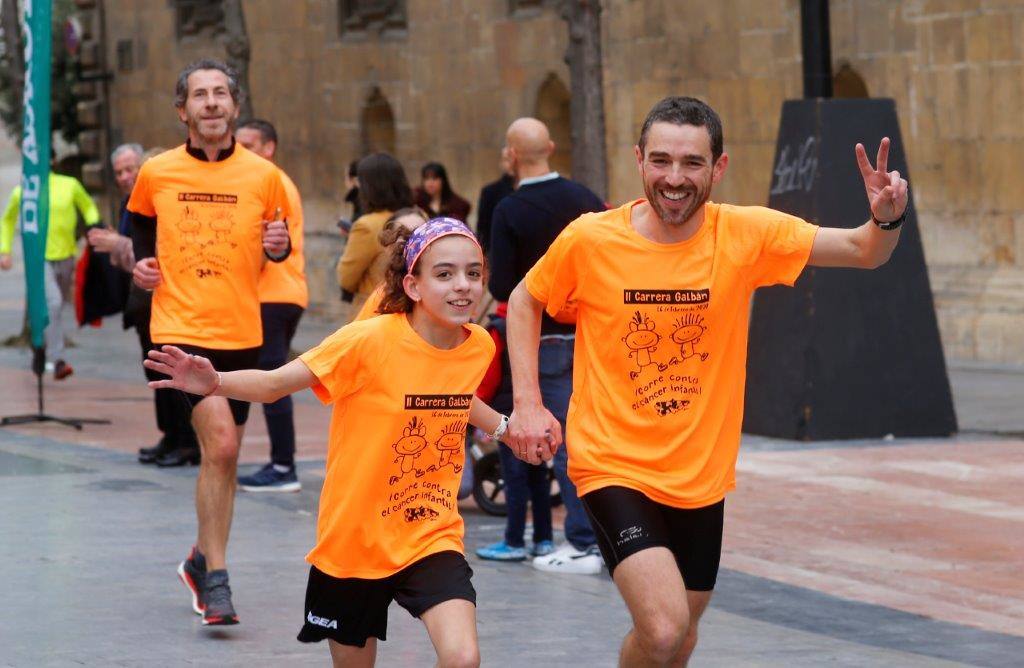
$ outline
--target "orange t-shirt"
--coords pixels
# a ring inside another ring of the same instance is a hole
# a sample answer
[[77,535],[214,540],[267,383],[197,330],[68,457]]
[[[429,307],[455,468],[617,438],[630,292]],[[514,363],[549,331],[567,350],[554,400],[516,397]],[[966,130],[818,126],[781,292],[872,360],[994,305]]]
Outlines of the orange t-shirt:
[[369,295],[357,314],[353,322],[367,319],[379,315],[377,310],[383,300],[384,290],[384,284],[380,284]]
[[303,247],[304,241],[303,214],[300,195],[296,186],[283,170],[278,171],[288,200],[290,213],[287,221],[291,243],[291,252],[287,259],[279,263],[267,262],[260,277],[258,288],[260,303],[284,303],[297,305],[305,309],[308,305],[308,289],[305,276]]
[[233,153],[223,161],[207,162],[189,155],[183,145],[154,157],[143,164],[127,206],[130,211],[157,219],[156,254],[163,279],[152,295],[151,338],[156,343],[184,343],[208,348],[230,350],[259,347],[263,341],[257,288],[263,263],[262,220],[273,220],[278,207],[283,217],[291,215],[277,167],[236,143]]
[[631,210],[641,199],[610,211],[584,215],[568,226],[526,276],[526,287],[551,315],[574,308],[578,315],[573,386],[567,421],[570,475],[582,494],[615,484],[640,491],[656,502],[687,509],[716,503],[735,487],[735,466],[741,433],[750,299],[755,288],[778,283],[792,284],[806,265],[818,227],[771,209],[707,203],[703,225],[693,237],[680,243],[659,244],[642,237],[631,225]]
[[464,459],[464,442],[471,399],[493,355],[495,346],[486,331],[475,325],[466,325],[467,339],[453,350],[435,349],[415,332],[404,314],[387,314],[346,325],[300,357],[318,380],[313,392],[325,403],[333,403],[325,479],[320,498],[316,545],[306,559],[331,577],[384,578],[429,555],[448,550],[463,552],[463,521],[457,510],[457,495]]

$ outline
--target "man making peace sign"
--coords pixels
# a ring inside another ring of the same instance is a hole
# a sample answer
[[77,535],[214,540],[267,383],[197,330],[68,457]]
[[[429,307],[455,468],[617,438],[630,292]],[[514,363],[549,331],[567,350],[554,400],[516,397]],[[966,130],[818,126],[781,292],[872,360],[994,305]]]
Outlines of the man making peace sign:
[[693,98],[673,97],[659,101],[644,121],[635,154],[646,197],[610,211],[584,215],[569,225],[513,292],[509,301],[508,336],[514,391],[514,409],[509,428],[511,447],[536,462],[551,457],[560,438],[560,423],[543,407],[538,382],[537,351],[542,309],[549,314],[577,313],[574,387],[567,420],[566,446],[570,449],[569,471],[592,522],[605,561],[632,616],[633,626],[622,644],[621,665],[685,665],[697,642],[697,625],[714,589],[720,560],[725,495],[735,487],[735,467],[741,433],[750,298],[757,287],[794,283],[806,265],[874,269],[887,261],[896,245],[908,202],[908,182],[886,168],[890,141],[882,138],[874,168],[860,143],[855,147],[872,217],[856,229],[820,228],[790,215],[762,207],[743,207],[709,202],[712,187],[721,181],[728,164],[720,118],[708,105]]

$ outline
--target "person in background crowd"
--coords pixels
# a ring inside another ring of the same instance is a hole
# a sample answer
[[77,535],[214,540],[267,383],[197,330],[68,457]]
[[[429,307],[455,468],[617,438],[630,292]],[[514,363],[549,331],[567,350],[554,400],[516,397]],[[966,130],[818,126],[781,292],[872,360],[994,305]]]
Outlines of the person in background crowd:
[[[46,357],[52,361],[55,380],[62,380],[73,374],[73,368],[65,359],[65,323],[62,317],[74,277],[78,218],[80,214],[87,229],[101,224],[99,210],[78,179],[51,171],[48,178],[49,196],[49,220],[45,248],[44,281],[49,320],[45,333]],[[13,239],[18,220],[21,197],[21,185],[12,191],[0,222],[0,269],[7,271],[12,267],[11,251]]]
[[[497,301],[506,302],[517,285],[568,224],[585,213],[602,211],[606,208],[600,198],[584,186],[561,176],[550,168],[549,160],[554,148],[547,126],[535,118],[520,118],[509,126],[506,136],[506,152],[517,181],[517,189],[498,203],[494,210],[489,259],[491,270],[489,289]],[[555,455],[554,468],[566,511],[565,530],[566,543],[553,552],[535,543],[533,565],[538,569],[557,573],[596,574],[601,573],[602,561],[594,532],[567,472],[568,453],[564,447]],[[564,428],[572,392],[575,325],[562,323],[545,314],[539,342],[540,386],[544,405]],[[508,499],[522,505],[520,513],[525,514],[528,478],[532,476],[534,495],[539,493],[540,472],[527,473],[525,464],[504,457],[519,483]],[[484,548],[492,559],[523,551],[521,523],[513,526],[511,511],[505,542]]]
[[495,207],[505,196],[513,192],[515,188],[515,179],[508,156],[507,151],[504,147],[501,151],[500,167],[503,175],[498,179],[484,186],[481,190],[478,202],[476,233],[486,254],[490,247],[491,225],[492,215]]
[[362,204],[360,200],[360,192],[358,178],[358,160],[353,160],[349,164],[345,179],[347,191],[343,200],[351,206],[349,221],[354,221],[361,217],[363,213]]
[[415,200],[416,205],[425,210],[431,218],[444,216],[456,219],[464,223],[468,220],[471,208],[470,203],[455,193],[452,188],[445,168],[442,164],[435,162],[428,162],[421,170],[421,185],[416,189]]
[[[119,209],[119,223],[117,232],[98,226],[89,229],[87,236],[88,241],[95,251],[109,253],[111,264],[131,275],[135,265],[131,236],[131,218],[127,209],[127,203],[146,153],[138,143],[119,145],[111,154],[111,163],[117,186],[123,197]],[[147,464],[154,463],[159,467],[180,466],[199,457],[199,445],[189,418],[190,409],[175,390],[157,389],[154,393],[154,404],[157,426],[162,435],[156,446],[139,448],[139,463]],[[124,329],[135,327],[144,361],[152,346],[150,336],[150,324],[152,293],[131,285],[123,314]],[[151,381],[159,379],[160,375],[144,367],[146,378]]]
[[374,153],[359,160],[358,175],[360,200],[365,213],[353,223],[346,246],[337,266],[338,281],[343,292],[352,295],[350,311],[347,321],[351,321],[359,312],[371,292],[383,282],[385,265],[383,247],[379,240],[381,230],[394,211],[413,205],[413,195],[403,168],[395,158],[386,153]]

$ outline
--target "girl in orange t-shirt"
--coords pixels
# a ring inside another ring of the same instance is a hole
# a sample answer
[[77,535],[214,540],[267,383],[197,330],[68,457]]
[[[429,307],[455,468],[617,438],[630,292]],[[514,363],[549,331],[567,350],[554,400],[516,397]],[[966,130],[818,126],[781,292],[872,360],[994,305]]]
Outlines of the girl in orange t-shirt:
[[337,664],[369,665],[375,660],[377,640],[386,638],[387,610],[393,599],[424,623],[442,665],[479,662],[472,572],[463,555],[463,525],[456,503],[467,422],[501,438],[508,420],[472,396],[494,354],[494,343],[483,329],[469,322],[484,293],[484,256],[472,232],[457,220],[435,218],[413,232],[403,230],[391,250],[380,316],[345,326],[296,360],[274,371],[248,370],[218,373],[207,360],[168,346],[151,354],[145,365],[172,378],[150,384],[265,403],[309,386],[323,402],[333,404],[326,475],[320,501],[316,545],[306,558],[312,564],[306,594],[305,623],[298,637],[303,643],[329,639],[332,657]]

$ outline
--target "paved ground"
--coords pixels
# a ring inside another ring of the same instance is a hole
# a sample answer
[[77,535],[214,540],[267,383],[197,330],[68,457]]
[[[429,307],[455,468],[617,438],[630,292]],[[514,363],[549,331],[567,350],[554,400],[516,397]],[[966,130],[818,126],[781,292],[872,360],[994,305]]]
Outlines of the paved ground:
[[[956,367],[951,374],[963,434],[948,440],[799,443],[747,437],[739,464],[740,488],[729,497],[722,573],[693,665],[898,666],[952,665],[1019,666],[1024,652],[1024,512],[1019,483],[1024,475],[1024,374],[1011,369]],[[0,666],[113,665],[325,665],[327,648],[296,643],[306,571],[302,557],[312,542],[328,414],[308,392],[297,397],[302,493],[280,496],[239,495],[229,560],[242,625],[215,632],[201,627],[172,571],[195,535],[192,502],[195,469],[159,470],[134,463],[133,451],[155,440],[149,393],[141,381],[134,338],[112,319],[102,327],[73,333],[75,377],[61,384],[46,380],[47,408],[58,414],[109,418],[114,424],[76,432],[53,424],[0,429],[0,557],[5,565],[4,605],[0,606]],[[496,565],[470,557],[480,598],[479,627],[485,666],[611,665],[628,618],[609,577],[554,577],[520,565]],[[390,639],[380,649],[380,666],[429,666],[433,653],[419,624],[398,608],[392,611]],[[34,410],[34,384],[25,350],[0,348],[0,416]],[[19,329],[22,307],[22,275],[18,269],[0,277],[0,339]],[[499,538],[504,524],[464,502],[468,549]],[[244,460],[261,461],[268,448],[258,409],[244,444]],[[295,347],[306,348],[332,329],[331,323],[306,318]],[[11,172],[0,163],[0,191],[7,192]]]

